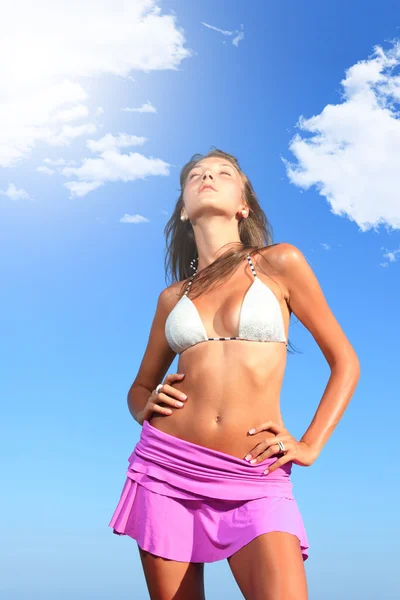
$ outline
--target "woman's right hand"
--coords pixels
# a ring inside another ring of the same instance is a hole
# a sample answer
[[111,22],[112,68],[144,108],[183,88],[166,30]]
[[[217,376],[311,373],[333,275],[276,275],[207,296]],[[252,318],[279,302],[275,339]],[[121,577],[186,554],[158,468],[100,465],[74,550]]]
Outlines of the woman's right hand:
[[[182,381],[185,375],[186,374],[168,374],[164,380],[158,394],[153,390],[143,410],[136,415],[136,419],[139,424],[143,425],[144,420],[149,420],[153,413],[156,413],[168,416],[173,413],[169,407],[182,408],[187,398],[187,396],[177,389],[172,386],[172,383],[177,380]],[[160,403],[167,404],[168,407],[160,406]]]

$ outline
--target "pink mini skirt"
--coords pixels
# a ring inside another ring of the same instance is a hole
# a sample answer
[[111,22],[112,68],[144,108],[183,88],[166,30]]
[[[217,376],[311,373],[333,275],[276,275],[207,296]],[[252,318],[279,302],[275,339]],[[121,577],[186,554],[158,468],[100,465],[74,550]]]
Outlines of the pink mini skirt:
[[253,466],[243,459],[184,440],[156,429],[146,420],[143,424],[139,440],[128,460],[127,477],[119,500],[109,525],[117,535],[127,535],[136,540],[140,548],[161,557],[184,562],[212,562],[227,558],[261,534],[274,531],[283,531],[298,537],[304,562],[308,557],[308,542],[302,518],[293,494],[290,477],[292,461],[264,476],[263,471],[278,459],[275,455]]

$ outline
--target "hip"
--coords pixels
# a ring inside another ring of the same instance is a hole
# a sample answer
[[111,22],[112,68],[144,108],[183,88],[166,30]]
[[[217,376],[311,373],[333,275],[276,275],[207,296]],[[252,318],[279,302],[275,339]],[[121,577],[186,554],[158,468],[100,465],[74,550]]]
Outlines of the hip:
[[129,464],[127,476],[154,492],[180,498],[209,498],[240,501],[270,496],[292,498],[292,485],[290,477],[292,466],[290,461],[268,474],[263,471],[276,461],[275,457],[267,458],[257,464],[251,464],[242,458],[203,446],[195,444],[168,434],[154,428],[148,421],[144,421],[140,438],[128,460]]
[[270,420],[283,426],[283,421],[280,414],[279,405],[263,407],[261,411],[252,405],[251,410],[246,406],[238,410],[234,408],[230,410],[226,409],[222,410],[202,406],[198,410],[196,406],[185,403],[184,407],[180,409],[174,409],[171,415],[165,416],[154,413],[150,421],[152,427],[162,432],[192,443],[229,454],[238,458],[244,458],[263,439],[270,438],[276,436],[273,432],[265,430],[251,436],[247,433],[251,428],[259,426],[266,421]]

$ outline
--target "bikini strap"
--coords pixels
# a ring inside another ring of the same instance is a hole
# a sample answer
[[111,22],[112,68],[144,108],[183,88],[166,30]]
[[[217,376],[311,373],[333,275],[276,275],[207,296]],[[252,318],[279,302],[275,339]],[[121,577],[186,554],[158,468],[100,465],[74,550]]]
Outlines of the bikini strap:
[[194,275],[192,275],[190,280],[187,285],[186,289],[184,293],[184,295],[187,295],[193,282]]
[[[250,255],[249,253],[247,256],[247,259],[249,263],[249,264],[255,278],[257,277],[257,274],[252,262]],[[194,275],[192,275],[190,280],[187,285],[184,295],[187,295],[193,282]]]
[[248,254],[247,257],[247,259],[250,265],[250,267],[252,271],[255,278],[257,277],[256,271],[251,260],[250,254]]

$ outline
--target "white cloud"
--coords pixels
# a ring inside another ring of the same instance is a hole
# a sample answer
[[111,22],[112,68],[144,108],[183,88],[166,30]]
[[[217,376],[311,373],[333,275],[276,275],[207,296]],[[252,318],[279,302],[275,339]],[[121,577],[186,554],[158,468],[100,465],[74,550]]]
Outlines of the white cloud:
[[90,192],[102,186],[104,182],[98,181],[94,181],[90,182],[86,181],[74,181],[69,183],[63,184],[71,191],[71,197],[81,197],[86,195]]
[[1,191],[0,189],[0,195],[3,195],[8,197],[13,200],[24,199],[29,199],[31,198],[29,194],[24,190],[22,189],[18,189],[14,184],[10,183],[6,191]]
[[73,126],[62,126],[59,132],[53,135],[46,140],[49,145],[56,146],[66,146],[70,145],[73,140],[86,135],[95,133],[97,130],[96,126],[92,124],[83,124],[85,125]]
[[145,178],[152,175],[169,175],[169,164],[160,159],[154,158],[149,158],[139,153],[121,154],[115,147],[101,152],[100,158],[85,158],[80,167],[64,167],[59,171],[67,177],[74,176],[80,181],[63,184],[71,191],[72,196],[83,196],[110,181],[121,181],[126,182]]
[[[45,142],[51,145],[64,145],[79,135],[84,133],[85,126],[77,126],[65,125],[65,119],[70,120],[71,112],[63,110],[66,106],[80,105],[87,98],[87,94],[79,84],[65,80],[59,83],[45,86],[38,90],[31,90],[29,95],[24,94],[18,95],[13,99],[0,104],[0,167],[13,167],[18,161],[27,156],[35,145],[39,142]],[[92,130],[96,128],[93,126],[88,127]]]
[[321,245],[324,249],[325,250],[330,250],[331,248],[331,246],[329,244],[325,243],[321,243]]
[[223,30],[214,26],[211,25],[204,22],[202,22],[203,25],[222,34],[226,36],[230,36],[234,33],[232,31],[228,30]]
[[120,152],[121,148],[143,145],[147,140],[147,138],[122,133],[115,135],[107,134],[98,140],[88,139],[86,145],[91,151],[100,154],[95,158],[84,158],[81,165],[77,167],[74,160],[67,161],[63,159],[43,159],[46,166],[38,167],[38,171],[49,175],[56,172],[46,165],[54,166],[58,173],[67,177],[73,177],[78,179],[64,184],[71,193],[71,197],[77,196],[82,197],[102,186],[107,182],[113,182],[120,181],[127,182],[145,178],[149,176],[168,176],[170,164],[160,159],[145,156],[137,152],[126,154]]
[[344,89],[342,103],[325,106],[321,113],[310,118],[300,117],[296,127],[311,135],[303,138],[297,133],[288,146],[297,159],[297,164],[293,164],[282,157],[290,181],[305,190],[314,185],[321,195],[327,199],[334,214],[344,216],[357,223],[361,230],[378,229],[380,225],[395,229],[400,228],[400,122],[399,118],[400,78],[393,72],[400,63],[400,44],[397,40],[389,50],[385,51],[380,47],[375,47],[372,56],[350,67],[341,83]]
[[28,156],[37,145],[68,146],[78,137],[96,133],[98,126],[96,120],[104,113],[102,107],[97,107],[90,119],[89,96],[81,79],[112,75],[131,80],[131,71],[177,70],[182,60],[191,56],[193,52],[186,48],[184,35],[173,14],[162,15],[157,0],[110,0],[78,2],[74,0],[41,0],[38,4],[27,0],[13,0],[1,13],[0,55],[8,59],[0,61],[0,167],[12,167]]
[[380,266],[387,267],[389,266],[389,263],[391,263],[395,262],[400,259],[400,248],[394,249],[396,250],[388,251],[387,249],[381,248],[381,250],[385,250],[384,254],[383,256],[388,259],[385,263],[380,263]]
[[[233,45],[238,46],[239,42],[243,39],[244,39],[244,33],[243,31],[239,31],[235,37],[233,38],[232,43]],[[243,29],[243,24],[242,27],[241,25],[242,29]]]
[[55,166],[62,166],[67,165],[76,164],[76,160],[72,160],[66,161],[66,160],[62,158],[54,159],[47,158],[42,160],[44,161],[42,162]]
[[138,224],[136,223],[150,222],[148,221],[150,220],[145,217],[138,214],[134,215],[130,215],[126,213],[125,213],[123,217],[120,220],[120,222],[125,223],[131,223]]
[[400,249],[396,249],[395,251],[385,253],[384,256],[388,258],[390,262],[394,262],[397,261],[400,253]]
[[41,166],[36,168],[36,170],[40,173],[46,174],[48,175],[52,175],[57,172],[56,171],[48,167],[44,166]]
[[241,30],[234,30],[236,31],[228,30],[224,30],[216,27],[204,22],[201,24],[208,28],[218,32],[225,36],[231,36],[235,34],[236,33],[237,35],[233,38],[232,43],[233,45],[238,46],[240,40],[244,39],[243,25],[241,23]]
[[152,102],[148,101],[141,106],[142,107],[136,108],[128,108],[130,107],[123,108],[120,110],[127,112],[149,113],[155,113],[157,112],[155,108],[151,103]]
[[123,133],[120,133],[116,136],[109,134],[105,135],[104,137],[98,140],[88,140],[86,144],[88,148],[94,152],[102,152],[113,149],[134,146],[139,146],[144,144],[147,140],[147,138]]

